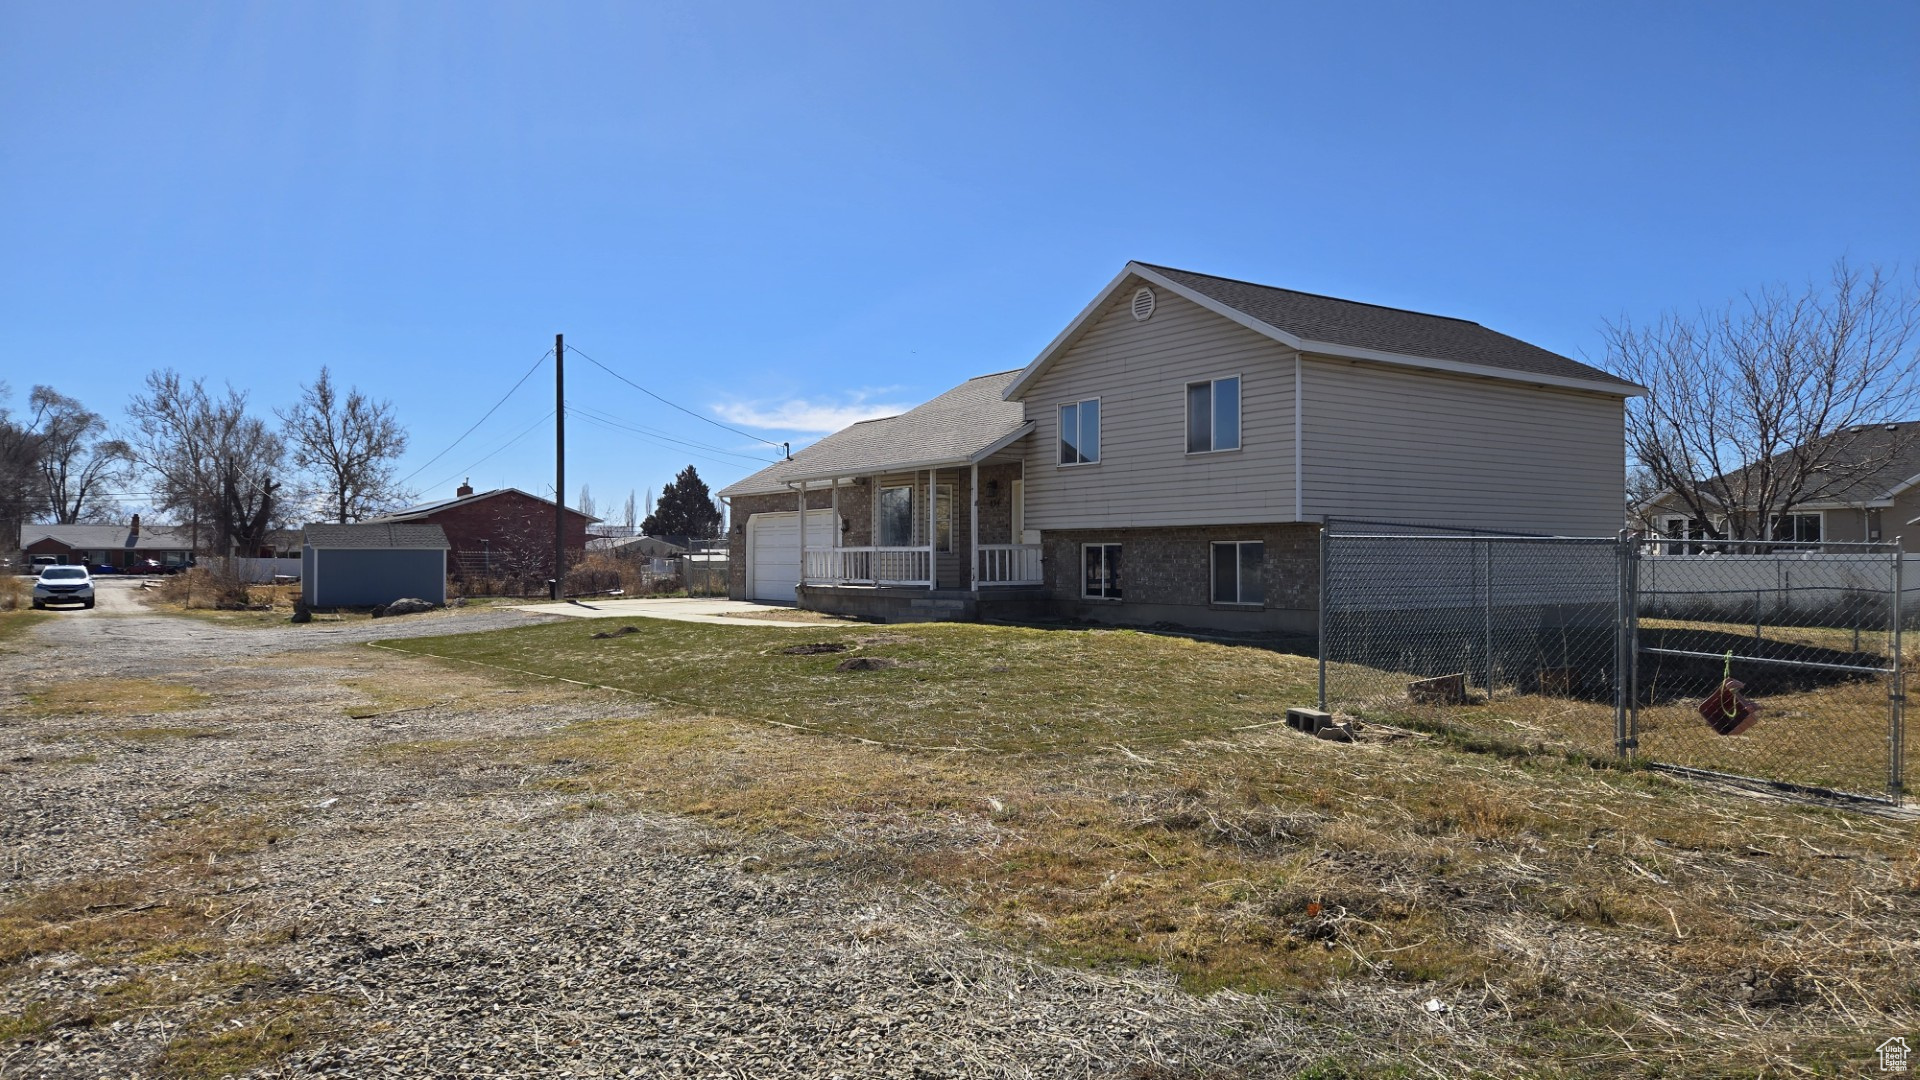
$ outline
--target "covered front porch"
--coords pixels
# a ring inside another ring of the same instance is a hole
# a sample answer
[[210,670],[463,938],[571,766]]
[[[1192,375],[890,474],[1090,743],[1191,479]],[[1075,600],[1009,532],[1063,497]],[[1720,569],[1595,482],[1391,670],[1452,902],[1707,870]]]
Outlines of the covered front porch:
[[1038,587],[1042,583],[1041,546],[1024,528],[1024,464],[1020,457],[997,448],[982,459],[791,482],[799,507],[829,508],[826,522],[800,514],[801,579],[797,602],[810,608],[831,599],[828,589],[915,591],[977,597],[984,591]]

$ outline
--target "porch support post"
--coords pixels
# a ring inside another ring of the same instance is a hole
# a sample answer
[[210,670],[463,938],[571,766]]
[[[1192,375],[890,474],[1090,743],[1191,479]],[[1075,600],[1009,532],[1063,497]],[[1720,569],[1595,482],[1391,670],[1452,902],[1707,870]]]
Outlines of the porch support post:
[[936,590],[938,586],[937,563],[937,469],[930,468],[929,473],[927,550],[929,557],[929,590]]
[[980,501],[979,496],[979,466],[976,461],[970,468],[970,526],[969,577],[971,593],[977,598],[979,593],[979,541],[980,537],[979,518]]
[[836,585],[843,583],[844,577],[844,569],[838,554],[841,543],[841,523],[838,502],[839,479],[836,475],[831,482],[831,498],[832,520],[830,524],[830,548],[833,553],[832,565],[830,571]]
[[799,576],[799,584],[804,585],[807,578],[807,486],[805,480],[800,480],[798,490],[799,530],[800,561]]

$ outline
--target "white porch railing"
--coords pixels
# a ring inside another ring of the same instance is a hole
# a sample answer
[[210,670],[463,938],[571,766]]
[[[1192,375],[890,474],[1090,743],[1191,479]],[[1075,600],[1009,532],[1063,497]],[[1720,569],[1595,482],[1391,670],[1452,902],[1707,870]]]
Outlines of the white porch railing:
[[857,584],[931,587],[933,550],[929,547],[870,547],[807,549],[803,552],[803,577],[808,584]]
[[977,551],[978,574],[977,579],[980,585],[1023,585],[1042,584],[1041,545],[1019,544],[981,544]]

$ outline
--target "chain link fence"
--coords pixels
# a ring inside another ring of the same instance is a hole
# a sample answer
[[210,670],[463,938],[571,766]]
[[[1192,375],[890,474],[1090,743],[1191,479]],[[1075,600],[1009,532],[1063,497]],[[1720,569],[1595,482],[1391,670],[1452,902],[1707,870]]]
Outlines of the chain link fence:
[[1897,799],[1904,779],[1902,624],[1920,613],[1902,610],[1899,554],[1891,545],[1717,544],[1715,554],[1677,554],[1657,540],[1523,536],[1339,520],[1327,524],[1322,551],[1321,708],[1332,711],[1593,755],[1632,756],[1666,767]]

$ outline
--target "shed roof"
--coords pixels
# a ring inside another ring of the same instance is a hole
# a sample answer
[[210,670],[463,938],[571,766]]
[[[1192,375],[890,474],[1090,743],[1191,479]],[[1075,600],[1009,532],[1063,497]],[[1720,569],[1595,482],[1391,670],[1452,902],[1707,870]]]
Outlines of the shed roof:
[[963,465],[982,460],[1019,437],[1027,429],[1022,403],[1004,400],[1004,391],[1019,372],[1009,371],[976,377],[898,416],[859,422],[826,437],[784,460],[723,488],[718,494],[725,497],[783,492],[793,483],[872,474],[893,469],[904,470]]
[[317,549],[358,549],[379,550],[404,549],[449,550],[450,545],[441,526],[433,524],[382,523],[310,524],[305,527],[305,546]]

